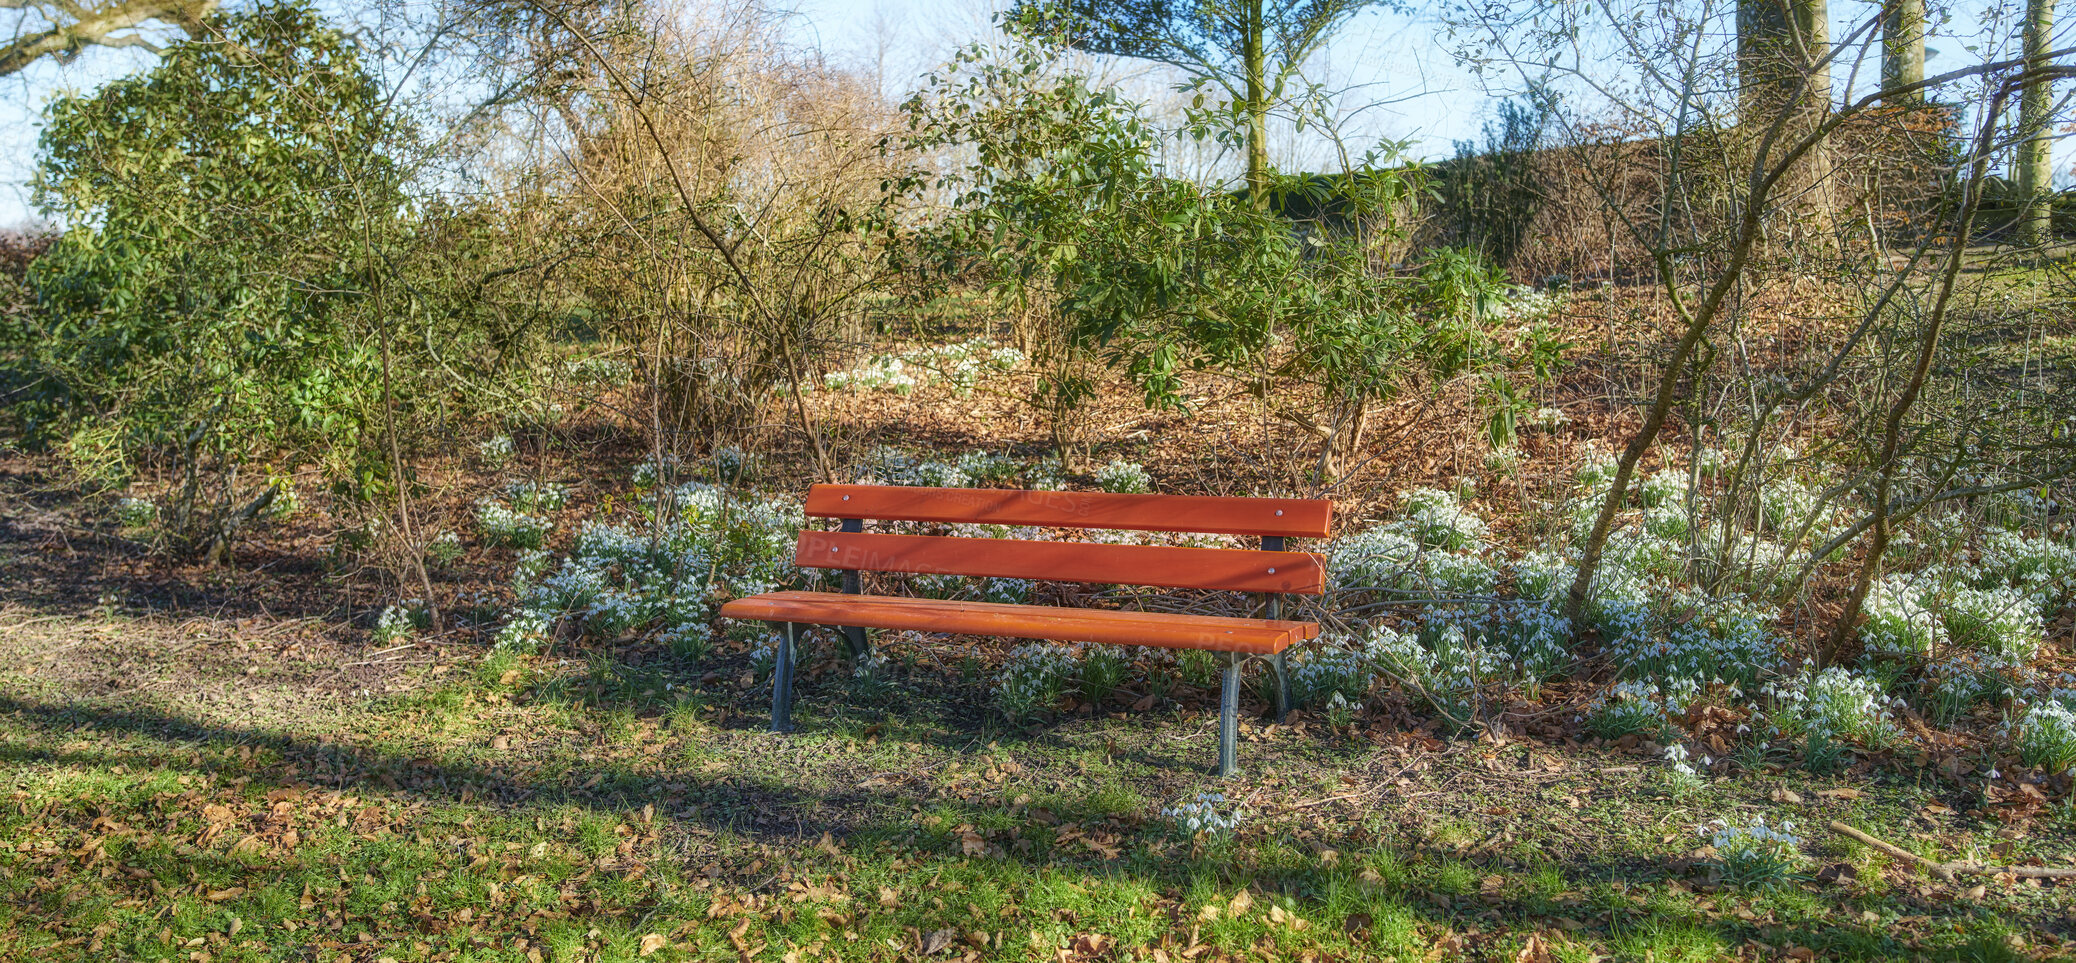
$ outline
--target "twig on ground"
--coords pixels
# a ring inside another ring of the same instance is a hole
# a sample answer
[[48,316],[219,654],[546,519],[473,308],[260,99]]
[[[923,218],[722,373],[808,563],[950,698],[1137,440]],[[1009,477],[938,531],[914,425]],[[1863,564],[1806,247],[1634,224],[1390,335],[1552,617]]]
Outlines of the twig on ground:
[[2032,866],[1999,866],[1959,860],[1947,862],[1936,861],[1874,837],[1839,821],[1833,820],[1828,823],[1828,828],[1888,854],[1923,866],[1940,879],[1950,881],[1960,874],[1987,875],[2009,875],[2037,878],[2076,878],[2076,868]]
[[401,650],[415,648],[418,643],[414,641],[382,649],[372,653],[368,653],[369,658],[362,660],[342,664],[339,668],[343,668],[390,662],[396,660],[383,660],[374,657]]

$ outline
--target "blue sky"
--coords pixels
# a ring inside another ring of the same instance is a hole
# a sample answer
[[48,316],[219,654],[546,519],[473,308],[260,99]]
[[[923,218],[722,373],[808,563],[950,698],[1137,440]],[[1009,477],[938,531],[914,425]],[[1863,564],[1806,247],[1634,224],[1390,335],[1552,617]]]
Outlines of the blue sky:
[[[1358,142],[1382,139],[1411,141],[1415,156],[1434,157],[1450,154],[1453,140],[1474,138],[1490,115],[1495,101],[1473,74],[1454,63],[1445,27],[1434,14],[1372,10],[1353,20],[1307,68],[1308,78],[1342,91],[1349,138]],[[899,96],[922,71],[941,61],[953,48],[987,33],[989,0],[799,0],[792,28],[803,43],[815,45],[838,63],[881,72],[889,96]],[[46,62],[0,82],[0,228],[30,222],[28,181],[34,164],[38,108],[55,90],[88,90],[112,78],[150,66],[152,55],[142,50],[91,48],[69,66]],[[1974,59],[1970,34],[1993,28],[2001,5],[2016,0],[1961,0],[1943,31],[1930,42],[1929,73],[1955,68]],[[1173,81],[1130,64],[1112,64],[1110,70],[1143,97],[1158,98]],[[1319,144],[1286,133],[1274,147],[1280,164],[1317,167]],[[1865,16],[1867,3],[1832,0],[1834,19],[1843,22]],[[325,5],[351,18],[365,10],[335,0]],[[2064,169],[2071,158],[2059,149]],[[2065,10],[2064,23],[2076,16]]]

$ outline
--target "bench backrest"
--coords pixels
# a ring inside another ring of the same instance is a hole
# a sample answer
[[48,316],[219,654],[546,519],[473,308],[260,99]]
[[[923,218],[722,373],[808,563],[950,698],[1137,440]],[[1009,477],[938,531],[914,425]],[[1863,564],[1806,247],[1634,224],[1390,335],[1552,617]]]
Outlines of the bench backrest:
[[[795,549],[799,566],[847,570],[996,577],[1315,595],[1324,591],[1324,565],[1319,556],[1307,552],[1124,545],[1008,539],[877,534],[803,531]],[[810,517],[1198,533],[1262,536],[1272,550],[1286,537],[1325,537],[1330,530],[1331,502],[1323,500],[935,488],[865,485],[813,485],[805,509]]]

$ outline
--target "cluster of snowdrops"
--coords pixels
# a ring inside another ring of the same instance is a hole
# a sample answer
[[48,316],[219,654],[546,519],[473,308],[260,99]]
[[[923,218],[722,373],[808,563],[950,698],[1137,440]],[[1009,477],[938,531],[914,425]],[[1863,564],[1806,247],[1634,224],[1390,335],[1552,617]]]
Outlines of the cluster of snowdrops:
[[[2001,496],[1992,511],[1935,516],[1901,538],[1898,567],[1870,596],[1857,659],[1819,669],[1806,660],[1807,645],[1779,631],[1779,587],[1797,560],[1784,541],[1819,543],[1851,517],[1819,496],[1825,480],[1785,478],[1766,487],[1752,523],[1727,526],[1695,509],[1724,459],[1703,451],[1688,464],[1647,475],[1633,488],[1577,626],[1563,614],[1576,563],[1571,550],[1605,500],[1613,467],[1604,456],[1585,458],[1570,484],[1546,504],[1572,537],[1520,552],[1495,539],[1468,483],[1405,492],[1394,516],[1325,543],[1331,587],[1321,612],[1331,631],[1290,655],[1293,698],[1336,721],[1394,690],[1459,731],[1473,728],[1511,702],[1540,699],[1548,682],[1614,673],[1579,719],[1596,736],[1635,735],[1665,746],[1671,775],[1724,764],[1692,746],[1684,725],[1698,706],[1722,706],[1739,716],[1740,753],[1825,763],[1848,749],[1898,745],[1905,709],[1942,724],[1968,717],[1996,728],[2023,763],[2053,774],[2076,765],[2076,680],[2043,670],[2047,620],[2069,601],[2076,581],[2076,547],[2024,494]],[[511,607],[497,635],[498,647],[532,652],[561,639],[611,640],[646,634],[698,659],[722,645],[766,669],[773,641],[764,626],[716,622],[717,607],[728,599],[788,587],[831,588],[835,574],[792,565],[794,535],[807,523],[798,502],[755,493],[749,457],[727,450],[697,466],[643,464],[634,471],[625,522],[582,521],[562,556],[544,550],[567,493],[553,484],[520,481],[478,504],[482,538],[518,549]],[[1207,653],[1029,642],[989,672],[998,709],[1015,722],[1047,714],[1072,699],[1097,704],[1116,693],[1159,694],[1178,684],[1215,685],[1220,657]],[[979,452],[944,462],[884,449],[868,454],[859,471],[883,484],[1059,488],[1070,482],[1057,463]],[[901,580],[913,595],[1024,602],[1032,588],[1020,580],[911,575]],[[1147,491],[1151,481],[1142,467],[1118,460],[1094,475],[1108,491]],[[1237,539],[1094,531],[1088,537],[1115,541],[1238,547]],[[991,526],[885,526],[891,529],[1027,539],[1038,533]],[[1695,584],[1696,558],[1716,566],[1709,590]],[[409,631],[407,615],[385,615],[385,632]],[[817,640],[834,659],[838,642]],[[853,668],[879,674],[883,661]]]

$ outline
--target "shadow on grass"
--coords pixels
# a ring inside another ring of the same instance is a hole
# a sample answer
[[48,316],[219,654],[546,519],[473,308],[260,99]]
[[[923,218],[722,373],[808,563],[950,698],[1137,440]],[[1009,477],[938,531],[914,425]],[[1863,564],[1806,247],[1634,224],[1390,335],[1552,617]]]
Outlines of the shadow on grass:
[[[1149,851],[1137,838],[1149,830],[1100,807],[1063,800],[1054,814],[1063,822],[1115,828],[1128,855],[1111,859],[1038,847],[990,845],[986,856],[970,856],[949,823],[1001,824],[1005,806],[882,788],[811,792],[785,785],[783,761],[763,777],[678,770],[639,772],[617,762],[589,767],[596,781],[541,777],[522,765],[445,760],[245,727],[212,725],[151,709],[101,709],[0,697],[0,714],[21,728],[0,750],[5,762],[101,768],[146,765],[175,772],[196,767],[193,753],[241,745],[273,751],[280,759],[237,773],[258,789],[292,785],[388,793],[422,802],[487,805],[510,810],[571,806],[618,817],[655,804],[658,823],[748,836],[772,844],[832,837],[862,842],[900,840],[924,859],[961,864],[990,858],[1022,867],[1021,879],[1048,872],[1139,880],[1173,894],[1210,884],[1319,901],[1354,888],[1407,910],[1424,925],[1526,935],[1556,924],[1617,945],[1660,931],[1683,931],[1730,948],[1750,941],[1811,947],[1823,958],[1881,958],[1911,955],[1902,942],[1882,927],[1853,920],[1843,904],[1794,923],[1746,921],[1681,904],[1615,899],[1555,905],[1546,896],[1479,886],[1503,868],[1383,843],[1362,825],[1318,829],[1305,842],[1357,856],[1380,854],[1396,870],[1387,876],[1356,876],[1360,858],[1338,867],[1321,864],[1283,838],[1264,839],[1258,848],[1243,840],[1211,852]],[[1648,861],[1565,858],[1549,864],[1571,885],[1664,882],[1669,871]],[[59,747],[93,734],[154,739],[159,745],[136,750],[47,748],[29,744],[39,738]],[[1958,932],[1947,959],[2013,959],[2008,949]],[[933,828],[918,829],[918,812],[945,813]],[[784,754],[788,739],[766,735],[775,756]],[[1957,908],[1951,923],[1969,923],[1967,910]],[[1006,744],[1013,749],[1049,748],[1019,741]]]

